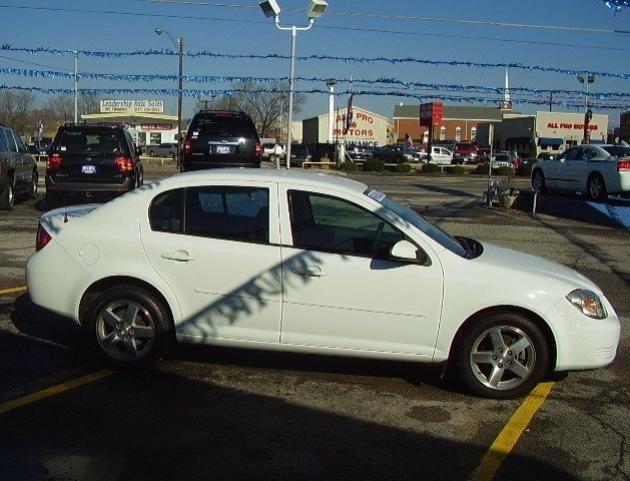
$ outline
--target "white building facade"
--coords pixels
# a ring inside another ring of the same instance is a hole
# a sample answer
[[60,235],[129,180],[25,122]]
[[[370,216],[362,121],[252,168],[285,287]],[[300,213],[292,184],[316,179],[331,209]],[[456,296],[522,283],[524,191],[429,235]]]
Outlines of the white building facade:
[[[346,134],[343,133],[348,108],[338,109],[333,119],[333,139],[340,142],[344,141],[349,144],[380,145],[388,144],[388,132],[389,118],[366,110],[359,107],[354,107],[352,122]],[[303,139],[304,143],[328,143],[330,115],[327,113],[314,117],[303,120]]]

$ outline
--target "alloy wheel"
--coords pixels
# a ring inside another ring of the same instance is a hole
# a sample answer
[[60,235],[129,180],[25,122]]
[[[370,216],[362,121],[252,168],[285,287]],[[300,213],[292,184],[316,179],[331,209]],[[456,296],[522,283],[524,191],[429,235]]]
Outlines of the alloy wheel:
[[473,373],[479,382],[490,389],[503,391],[513,389],[523,384],[531,375],[536,363],[536,352],[534,344],[527,334],[517,327],[504,325],[490,328],[483,332],[474,342],[469,361]]
[[136,302],[124,300],[109,302],[100,312],[96,321],[96,331],[98,342],[102,350],[111,358],[118,361],[129,362],[141,359],[149,353],[156,336],[155,324],[150,313],[146,309]]
[[602,188],[601,181],[599,177],[593,177],[590,183],[589,188],[589,194],[592,199],[599,199],[601,195]]

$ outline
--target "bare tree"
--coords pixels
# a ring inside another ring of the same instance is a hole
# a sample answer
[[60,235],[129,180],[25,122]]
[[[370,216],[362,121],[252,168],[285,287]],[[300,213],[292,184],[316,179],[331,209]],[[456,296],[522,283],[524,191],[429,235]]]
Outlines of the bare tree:
[[31,113],[36,102],[36,96],[33,92],[27,91],[4,90],[0,92],[0,122],[10,126],[24,136],[29,136],[32,132],[34,127]]
[[[284,83],[260,84],[252,82],[240,82],[232,86],[233,93],[220,96],[210,100],[198,100],[197,109],[207,108],[219,110],[237,110],[246,112],[254,121],[260,137],[280,137],[285,128],[280,123],[282,117],[288,114],[288,85]],[[294,94],[294,113],[300,113],[305,100],[305,94]]]
[[79,98],[79,110],[81,114],[92,114],[100,112],[100,102],[101,98],[98,94],[90,92],[81,92]]

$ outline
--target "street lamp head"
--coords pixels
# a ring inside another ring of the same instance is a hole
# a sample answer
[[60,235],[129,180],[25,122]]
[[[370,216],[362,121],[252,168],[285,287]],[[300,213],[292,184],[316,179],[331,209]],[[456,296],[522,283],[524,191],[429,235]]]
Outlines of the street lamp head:
[[326,11],[328,7],[328,4],[326,0],[310,0],[309,6],[307,8],[307,17],[310,19],[315,19],[323,16]]
[[585,80],[584,76],[578,76],[577,78],[579,82],[583,84],[584,82],[585,84]]
[[594,83],[596,79],[596,76],[592,74],[591,74],[589,75],[588,76],[588,83]]
[[334,86],[337,83],[336,80],[331,78],[327,80],[326,85],[330,87],[330,86]]
[[165,30],[161,28],[155,28],[154,31],[157,35],[161,35],[163,34]]
[[277,0],[264,0],[259,3],[259,5],[262,11],[266,17],[275,17],[279,15],[282,10],[278,4]]

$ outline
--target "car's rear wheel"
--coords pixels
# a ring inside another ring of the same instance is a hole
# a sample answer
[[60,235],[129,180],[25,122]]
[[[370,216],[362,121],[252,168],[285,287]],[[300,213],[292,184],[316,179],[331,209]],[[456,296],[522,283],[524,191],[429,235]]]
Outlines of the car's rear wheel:
[[29,198],[35,200],[37,199],[38,187],[38,172],[35,170],[33,170],[31,180],[29,187]]
[[498,399],[511,399],[527,394],[542,378],[547,372],[549,361],[549,348],[548,343],[541,329],[528,318],[518,313],[506,311],[493,313],[473,321],[460,338],[455,353],[455,365],[460,378],[468,390],[479,396]]
[[143,289],[130,285],[111,288],[99,295],[90,305],[84,323],[84,327],[91,343],[95,345],[98,353],[108,362],[122,368],[137,368],[148,367],[160,357],[166,349],[171,330],[171,323],[165,308],[156,296]]
[[14,182],[12,177],[7,177],[6,182],[5,188],[0,194],[0,210],[12,210],[14,205],[15,199]]
[[543,193],[543,195],[547,191],[543,172],[539,169],[534,171],[532,178],[532,187],[535,192]]
[[587,193],[589,198],[596,201],[602,201],[606,200],[608,196],[606,187],[603,179],[600,174],[592,174],[588,181],[587,186]]

